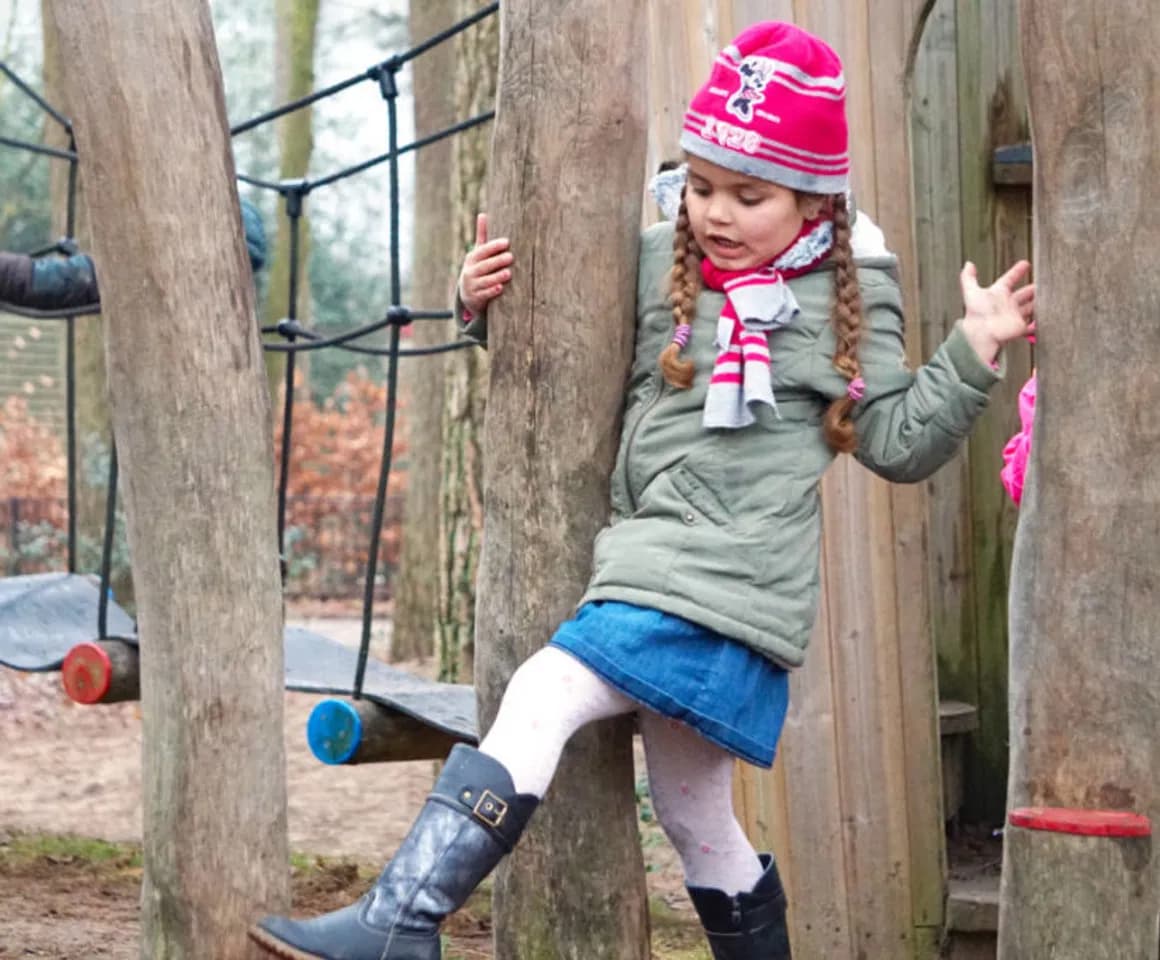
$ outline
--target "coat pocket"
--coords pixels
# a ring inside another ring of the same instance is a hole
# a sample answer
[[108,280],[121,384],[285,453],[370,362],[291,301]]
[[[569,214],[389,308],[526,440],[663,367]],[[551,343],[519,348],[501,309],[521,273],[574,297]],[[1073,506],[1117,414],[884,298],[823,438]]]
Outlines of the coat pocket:
[[715,524],[722,526],[728,525],[732,518],[732,514],[715,492],[700,478],[682,464],[671,471],[671,479],[675,490],[687,503]]

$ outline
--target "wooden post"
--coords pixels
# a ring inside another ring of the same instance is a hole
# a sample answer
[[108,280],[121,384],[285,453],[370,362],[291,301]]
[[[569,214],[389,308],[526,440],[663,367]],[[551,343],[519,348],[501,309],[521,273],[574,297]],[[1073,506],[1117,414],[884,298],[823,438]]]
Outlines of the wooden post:
[[141,957],[238,959],[249,955],[245,928],[258,914],[288,907],[281,617],[269,408],[210,12],[206,0],[53,0],[49,6],[57,30],[84,172],[96,260],[100,269],[114,429],[121,463],[138,606],[144,734],[144,865]]
[[[485,435],[485,525],[477,604],[477,684],[482,700],[482,731],[488,728],[510,674],[570,614],[590,576],[593,538],[608,518],[608,478],[615,454],[633,331],[641,183],[645,161],[645,0],[505,0],[502,10],[499,94],[490,179],[491,235],[510,237],[516,261],[512,285],[490,310],[491,385]],[[496,885],[496,956],[502,960],[572,958],[640,960],[648,956],[644,880],[632,784],[631,721],[625,720],[581,731],[570,745],[545,804]]]
[[[1155,820],[1160,811],[1160,651],[1154,634],[1160,611],[1156,553],[1160,537],[1157,411],[1160,391],[1154,359],[1160,352],[1160,303],[1151,256],[1160,244],[1160,29],[1151,0],[1022,0],[1022,41],[1034,140],[1035,273],[1039,284],[1038,399],[1029,481],[1025,490],[1014,554],[1010,604],[1011,631],[1009,807],[1042,806],[1132,811]],[[1053,842],[1015,833],[1005,851],[1000,916],[1001,959],[1155,960],[1160,886],[1150,841],[1126,851],[1121,840],[1088,838],[1083,842]],[[1061,924],[1061,904],[1079,905],[1092,896],[1121,907],[1085,926]]]

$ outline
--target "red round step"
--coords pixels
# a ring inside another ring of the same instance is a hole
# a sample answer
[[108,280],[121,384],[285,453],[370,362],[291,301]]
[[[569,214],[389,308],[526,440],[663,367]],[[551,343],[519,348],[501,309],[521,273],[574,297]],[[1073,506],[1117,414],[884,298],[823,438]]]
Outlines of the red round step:
[[87,642],[78,644],[71,648],[65,658],[61,669],[62,681],[67,695],[74,701],[81,704],[93,704],[101,702],[108,692],[112,676],[112,667],[108,654],[98,643]]
[[1127,837],[1151,837],[1152,829],[1149,817],[1125,811],[1101,810],[1043,807],[1030,807],[1012,810],[1007,818],[1010,825],[1028,829],[1086,836]]

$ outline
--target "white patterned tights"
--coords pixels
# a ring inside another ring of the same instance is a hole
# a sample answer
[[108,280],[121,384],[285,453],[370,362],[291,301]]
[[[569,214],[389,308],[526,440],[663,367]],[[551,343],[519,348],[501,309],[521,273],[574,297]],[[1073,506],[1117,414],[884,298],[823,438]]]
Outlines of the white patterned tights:
[[516,791],[543,797],[555,771],[564,745],[574,733],[589,722],[638,711],[649,778],[650,793],[656,816],[680,856],[688,885],[715,888],[730,894],[751,890],[761,874],[760,862],[734,815],[732,803],[733,756],[683,724],[658,715],[619,693],[572,656],[554,647],[545,647],[526,661],[514,674],[505,692],[497,717],[479,749],[503,764],[512,776]]

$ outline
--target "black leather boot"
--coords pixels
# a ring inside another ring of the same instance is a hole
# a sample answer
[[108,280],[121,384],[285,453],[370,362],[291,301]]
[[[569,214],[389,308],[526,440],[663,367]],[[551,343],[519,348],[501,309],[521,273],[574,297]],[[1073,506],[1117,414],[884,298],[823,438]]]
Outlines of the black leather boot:
[[715,960],[792,960],[786,918],[786,897],[774,862],[770,855],[762,854],[760,858],[765,871],[750,892],[731,896],[718,889],[689,887],[688,891],[703,925]]
[[344,909],[309,920],[268,917],[250,929],[250,937],[266,951],[284,960],[441,960],[439,927],[444,918],[458,908],[517,842],[539,801],[534,795],[516,794],[509,774],[502,764],[471,747],[456,745],[419,816],[397,852],[368,893],[356,903]]

